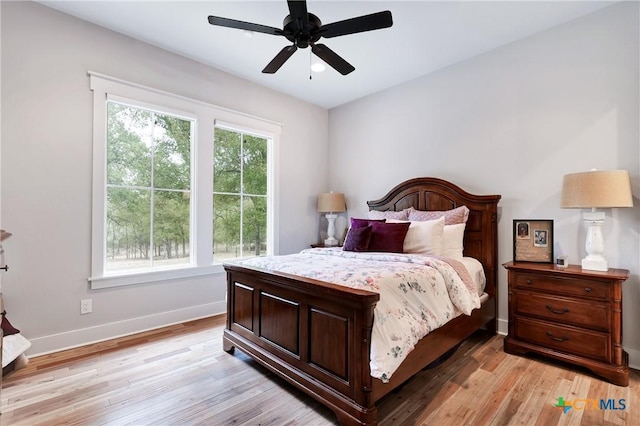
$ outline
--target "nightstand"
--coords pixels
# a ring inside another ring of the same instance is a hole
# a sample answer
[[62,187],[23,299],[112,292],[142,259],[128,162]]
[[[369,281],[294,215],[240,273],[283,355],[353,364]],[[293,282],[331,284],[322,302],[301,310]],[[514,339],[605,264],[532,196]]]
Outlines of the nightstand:
[[342,247],[342,244],[331,246],[327,246],[323,243],[317,243],[309,245],[313,248],[338,247]]
[[622,349],[622,283],[629,278],[629,271],[622,269],[610,269],[605,272],[583,270],[579,265],[570,265],[566,268],[559,268],[551,264],[510,262],[503,265],[508,271],[508,335],[504,341],[504,352],[520,355],[531,352],[584,367],[620,386],[629,386],[628,354]]

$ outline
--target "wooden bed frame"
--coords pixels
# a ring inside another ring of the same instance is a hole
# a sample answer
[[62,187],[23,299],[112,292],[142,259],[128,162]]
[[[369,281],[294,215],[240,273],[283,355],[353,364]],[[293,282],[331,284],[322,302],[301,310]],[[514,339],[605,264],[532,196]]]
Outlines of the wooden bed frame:
[[444,180],[426,177],[412,179],[398,185],[381,199],[367,202],[371,210],[398,211],[411,207],[421,210],[448,210],[465,204],[470,210],[464,240],[464,255],[475,257],[483,264],[487,280],[485,291],[489,297],[471,316],[462,315],[424,337],[386,384],[370,376],[369,362],[370,340],[375,306],[379,298],[378,294],[283,273],[277,273],[226,263],[228,290],[227,326],[223,336],[224,350],[231,353],[238,348],[279,376],[333,410],[341,424],[356,425],[373,425],[377,423],[376,402],[428,365],[450,351],[479,328],[485,327],[493,334],[496,329],[497,248],[497,206],[501,195],[473,195]]

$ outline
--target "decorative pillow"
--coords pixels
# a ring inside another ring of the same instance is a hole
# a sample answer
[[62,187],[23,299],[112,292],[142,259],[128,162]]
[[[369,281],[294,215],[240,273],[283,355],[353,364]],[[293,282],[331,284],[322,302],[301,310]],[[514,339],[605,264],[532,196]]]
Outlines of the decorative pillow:
[[404,221],[408,220],[407,211],[406,209],[401,211],[382,211],[370,210],[368,213],[368,219],[383,219],[404,220]]
[[462,223],[463,224],[445,225],[443,231],[443,242],[441,256],[453,258],[463,258],[463,241],[466,224]]
[[350,224],[350,228],[362,228],[367,226],[372,222],[385,222],[386,219],[365,219],[353,218],[353,216],[350,220],[351,226]]
[[354,227],[352,226],[348,232],[343,245],[343,250],[346,251],[362,252],[367,251],[370,241],[372,233],[372,226],[369,225],[364,227]]
[[20,330],[16,329],[9,321],[6,317],[6,311],[4,311],[0,314],[2,315],[2,319],[0,327],[2,330],[4,336],[7,336],[15,334],[20,333]]
[[409,228],[410,223],[406,222],[398,223],[371,222],[372,232],[369,244],[368,251],[402,253],[404,240]]
[[[444,217],[438,219],[426,221],[403,222],[410,224],[409,228],[404,240],[403,247],[404,253],[417,253],[437,256],[441,255],[443,243]],[[387,223],[402,223],[402,222],[389,220]]]
[[468,222],[469,210],[467,206],[461,206],[457,208],[445,211],[425,211],[417,210],[412,207],[408,209],[408,220],[413,221],[420,221],[433,220],[443,216],[445,217],[445,225],[450,225],[464,223]]

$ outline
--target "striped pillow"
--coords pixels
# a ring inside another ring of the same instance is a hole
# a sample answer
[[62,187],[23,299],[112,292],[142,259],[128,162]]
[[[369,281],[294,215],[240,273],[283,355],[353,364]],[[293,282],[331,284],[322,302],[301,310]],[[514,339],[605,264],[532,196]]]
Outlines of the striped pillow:
[[469,214],[469,209],[465,206],[461,206],[454,209],[445,211],[423,211],[417,210],[412,207],[408,209],[408,220],[413,221],[421,221],[434,220],[444,216],[445,218],[445,225],[453,225],[467,222]]
[[383,211],[369,210],[367,217],[370,219],[386,219],[401,220],[406,221],[408,220],[407,209],[400,211]]

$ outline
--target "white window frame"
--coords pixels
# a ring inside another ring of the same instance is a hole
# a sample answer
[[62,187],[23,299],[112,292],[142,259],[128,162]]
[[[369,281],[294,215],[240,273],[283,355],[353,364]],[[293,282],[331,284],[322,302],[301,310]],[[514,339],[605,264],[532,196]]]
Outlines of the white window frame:
[[[105,288],[167,280],[181,279],[224,272],[221,263],[213,261],[213,157],[214,129],[216,125],[264,137],[269,140],[268,155],[268,180],[267,217],[268,233],[267,254],[275,254],[278,245],[276,228],[277,224],[274,208],[277,204],[276,184],[277,180],[277,149],[281,126],[277,123],[189,98],[140,85],[89,71],[90,87],[93,92],[93,168],[92,223],[92,258],[90,284],[92,289]],[[194,140],[192,144],[191,191],[192,204],[190,241],[191,247],[191,263],[164,268],[157,268],[132,271],[105,271],[106,235],[106,197],[107,99],[164,113],[169,113],[195,120]]]

